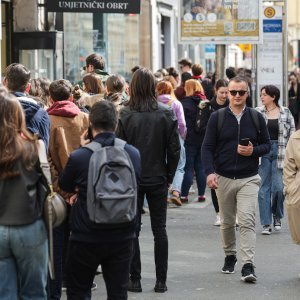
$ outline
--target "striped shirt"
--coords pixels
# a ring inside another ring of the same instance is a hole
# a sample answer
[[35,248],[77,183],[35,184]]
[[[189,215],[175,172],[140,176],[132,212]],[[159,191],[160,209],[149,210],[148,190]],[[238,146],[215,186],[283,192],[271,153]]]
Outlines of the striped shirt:
[[[278,169],[283,169],[284,160],[285,156],[285,149],[289,139],[293,132],[295,132],[295,126],[294,119],[290,111],[287,107],[280,106],[280,112],[278,120],[279,127],[278,144],[277,166]],[[256,110],[260,112],[264,117],[267,124],[268,119],[267,116],[267,111],[265,106],[260,106],[262,107],[256,107]]]

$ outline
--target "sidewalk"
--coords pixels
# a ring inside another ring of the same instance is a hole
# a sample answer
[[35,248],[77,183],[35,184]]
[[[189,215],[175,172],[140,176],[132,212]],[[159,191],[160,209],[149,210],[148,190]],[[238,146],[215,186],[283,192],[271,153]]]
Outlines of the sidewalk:
[[[128,299],[147,300],[165,299],[172,300],[212,300],[216,299],[229,300],[250,300],[254,299],[291,300],[300,299],[300,280],[298,276],[300,269],[300,248],[292,243],[288,229],[287,220],[283,220],[282,232],[273,233],[269,236],[260,235],[261,228],[258,223],[257,230],[256,273],[258,277],[257,284],[246,284],[240,281],[240,274],[241,266],[238,252],[238,261],[235,274],[229,275],[220,273],[224,260],[224,256],[221,244],[219,228],[212,225],[215,219],[214,209],[210,199],[210,194],[207,190],[207,201],[203,203],[195,203],[197,196],[191,195],[192,202],[181,207],[168,209],[168,219],[167,228],[169,239],[169,266],[167,286],[168,292],[161,294],[154,293],[153,289],[155,282],[155,271],[153,253],[153,238],[148,214],[143,216],[143,226],[140,239],[142,258],[142,293],[128,293]],[[100,275],[95,278],[99,288],[93,294],[93,299],[106,299],[106,294],[102,276]],[[259,216],[257,210],[257,220],[259,223]]]

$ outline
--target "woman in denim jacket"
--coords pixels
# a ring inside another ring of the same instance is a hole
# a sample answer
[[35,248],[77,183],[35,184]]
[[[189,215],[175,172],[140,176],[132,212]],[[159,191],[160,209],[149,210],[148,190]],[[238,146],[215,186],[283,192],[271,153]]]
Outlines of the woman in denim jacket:
[[276,86],[270,85],[266,85],[261,90],[261,98],[263,106],[256,108],[265,118],[269,132],[272,145],[270,152],[261,158],[261,164],[259,168],[259,174],[262,180],[258,196],[261,225],[263,226],[262,235],[270,235],[272,231],[272,214],[273,216],[273,225],[275,231],[281,231],[281,220],[283,217],[284,210],[283,205],[284,200],[282,175],[283,171],[283,164],[285,156],[285,149],[288,141],[291,135],[295,130],[295,126],[294,119],[289,109],[280,105],[279,106],[280,92]]

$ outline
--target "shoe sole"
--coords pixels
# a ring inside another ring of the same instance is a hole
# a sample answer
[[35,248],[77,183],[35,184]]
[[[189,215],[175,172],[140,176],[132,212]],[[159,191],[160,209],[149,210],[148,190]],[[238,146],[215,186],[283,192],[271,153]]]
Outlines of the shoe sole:
[[170,199],[172,203],[178,206],[182,206],[182,202],[178,199],[174,198],[172,198]]
[[[221,272],[224,274],[234,274],[235,272],[235,270],[234,270],[231,272],[228,270],[224,271],[222,268]],[[237,266],[237,261],[234,266],[235,269],[236,264]]]
[[252,283],[256,282],[257,278],[252,274],[248,275],[244,277],[241,277],[241,280],[248,283]]
[[165,288],[167,289],[155,289],[153,290],[157,293],[163,293],[167,291],[169,289]]
[[276,231],[280,231],[281,229],[281,227],[279,228],[274,227],[275,232]]
[[260,234],[265,235],[271,235],[271,232],[263,232]]
[[142,289],[128,289],[129,292],[138,293],[142,292]]

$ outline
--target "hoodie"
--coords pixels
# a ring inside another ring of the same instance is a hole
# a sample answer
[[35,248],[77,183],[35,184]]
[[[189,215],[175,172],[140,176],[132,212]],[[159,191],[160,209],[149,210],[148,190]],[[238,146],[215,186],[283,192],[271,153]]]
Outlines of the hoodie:
[[[167,94],[165,94],[157,97],[157,100],[162,103],[170,106],[173,110],[177,118],[178,124],[178,130],[181,137],[181,138],[185,139],[186,133],[186,123],[183,108],[182,104],[176,99],[172,99],[172,96]],[[171,101],[173,101],[169,104],[167,104]]]
[[26,123],[27,128],[31,133],[36,134],[43,140],[47,150],[49,145],[50,129],[50,120],[48,115],[46,111],[34,100],[26,96],[26,94],[19,92],[12,93],[17,97],[21,104],[25,113],[25,117]]
[[49,115],[52,115],[64,117],[73,117],[77,116],[80,112],[80,109],[72,102],[68,100],[63,100],[65,101],[58,101],[54,103],[51,107],[49,107],[47,111]]

